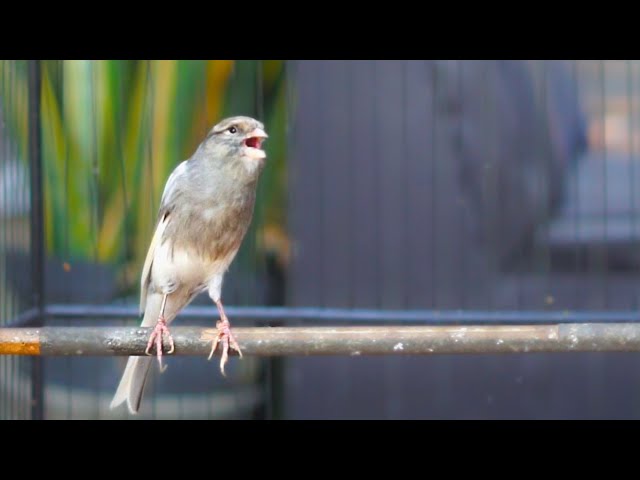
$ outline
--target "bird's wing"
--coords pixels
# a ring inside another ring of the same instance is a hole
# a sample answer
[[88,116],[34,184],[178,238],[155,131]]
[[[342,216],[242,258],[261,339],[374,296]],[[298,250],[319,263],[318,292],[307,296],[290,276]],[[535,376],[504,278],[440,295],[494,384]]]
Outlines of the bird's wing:
[[188,160],[185,160],[178,165],[173,171],[166,182],[164,190],[161,198],[160,207],[160,212],[166,209],[168,205],[172,203],[173,196],[176,190],[176,186],[186,173]]
[[150,281],[151,268],[155,254],[155,250],[161,241],[169,216],[167,211],[164,216],[163,215],[157,225],[155,232],[150,244],[145,260],[142,272],[141,279],[140,314],[144,313],[146,304],[147,292]]
[[144,312],[146,304],[148,288],[150,281],[151,271],[156,247],[161,243],[164,231],[168,222],[173,198],[176,187],[180,180],[185,174],[187,166],[187,159],[177,166],[167,180],[161,199],[159,211],[159,216],[155,231],[147,253],[142,271],[141,280],[140,309],[141,314]]

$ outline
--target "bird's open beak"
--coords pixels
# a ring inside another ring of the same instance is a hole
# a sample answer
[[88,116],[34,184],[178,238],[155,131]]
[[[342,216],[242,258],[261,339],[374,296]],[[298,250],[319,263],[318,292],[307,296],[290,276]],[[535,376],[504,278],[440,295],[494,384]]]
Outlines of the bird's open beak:
[[247,135],[247,139],[245,140],[245,144],[248,150],[248,156],[258,159],[266,158],[266,153],[262,149],[262,143],[268,136],[265,131],[259,128],[257,128]]

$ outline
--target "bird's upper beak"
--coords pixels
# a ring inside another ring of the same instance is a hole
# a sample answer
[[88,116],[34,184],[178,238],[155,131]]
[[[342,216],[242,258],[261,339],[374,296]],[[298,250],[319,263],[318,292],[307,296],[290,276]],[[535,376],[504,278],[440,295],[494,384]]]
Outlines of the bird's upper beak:
[[268,138],[268,136],[266,132],[262,129],[258,128],[256,128],[247,136],[250,138],[255,138],[255,137],[264,139]]

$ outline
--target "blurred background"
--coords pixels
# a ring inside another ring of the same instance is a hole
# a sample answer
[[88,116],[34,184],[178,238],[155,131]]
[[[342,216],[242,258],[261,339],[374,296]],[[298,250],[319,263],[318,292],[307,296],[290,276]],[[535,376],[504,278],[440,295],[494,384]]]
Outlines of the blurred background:
[[[0,326],[16,325],[34,305],[32,198],[41,198],[44,206],[44,300],[51,305],[137,306],[140,274],[166,178],[178,163],[190,156],[211,126],[228,115],[253,115],[264,122],[270,137],[265,145],[268,155],[252,227],[224,283],[225,305],[332,307],[369,309],[523,313],[589,312],[602,322],[615,313],[638,310],[640,183],[640,61],[229,61],[40,61],[40,101],[36,114],[30,111],[29,61],[0,61]],[[513,355],[446,355],[419,357],[319,357],[231,360],[228,379],[221,378],[215,364],[200,358],[169,358],[166,373],[153,379],[138,417],[107,410],[126,358],[0,358],[0,418],[33,418],[32,397],[41,398],[43,418],[254,418],[326,419],[499,418],[640,418],[640,356],[629,352]],[[39,118],[44,189],[34,193],[30,182],[29,127]],[[47,325],[135,325],[139,318],[104,318],[97,314],[84,318],[47,320]],[[234,325],[253,325],[248,319],[230,318]],[[210,319],[188,323],[214,325],[215,308]],[[206,295],[195,303],[210,305]]]

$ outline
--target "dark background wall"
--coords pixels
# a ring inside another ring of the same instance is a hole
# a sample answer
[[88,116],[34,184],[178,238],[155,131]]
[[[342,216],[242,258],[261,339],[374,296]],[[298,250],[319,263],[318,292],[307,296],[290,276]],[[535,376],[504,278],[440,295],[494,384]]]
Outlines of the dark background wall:
[[[289,305],[381,308],[507,310],[630,309],[637,306],[634,222],[638,206],[628,186],[636,173],[629,158],[587,146],[594,92],[605,93],[606,84],[581,94],[577,88],[583,74],[588,88],[588,69],[561,62],[495,61],[311,61],[292,63],[295,103],[290,163],[290,226],[294,252],[289,282]],[[286,415],[290,418],[634,418],[640,414],[640,378],[635,377],[640,357],[630,354],[525,355],[521,356],[447,356],[420,358],[297,358],[286,362]],[[616,239],[610,218],[619,218],[622,230]],[[617,216],[602,211],[603,206],[617,211]]]

